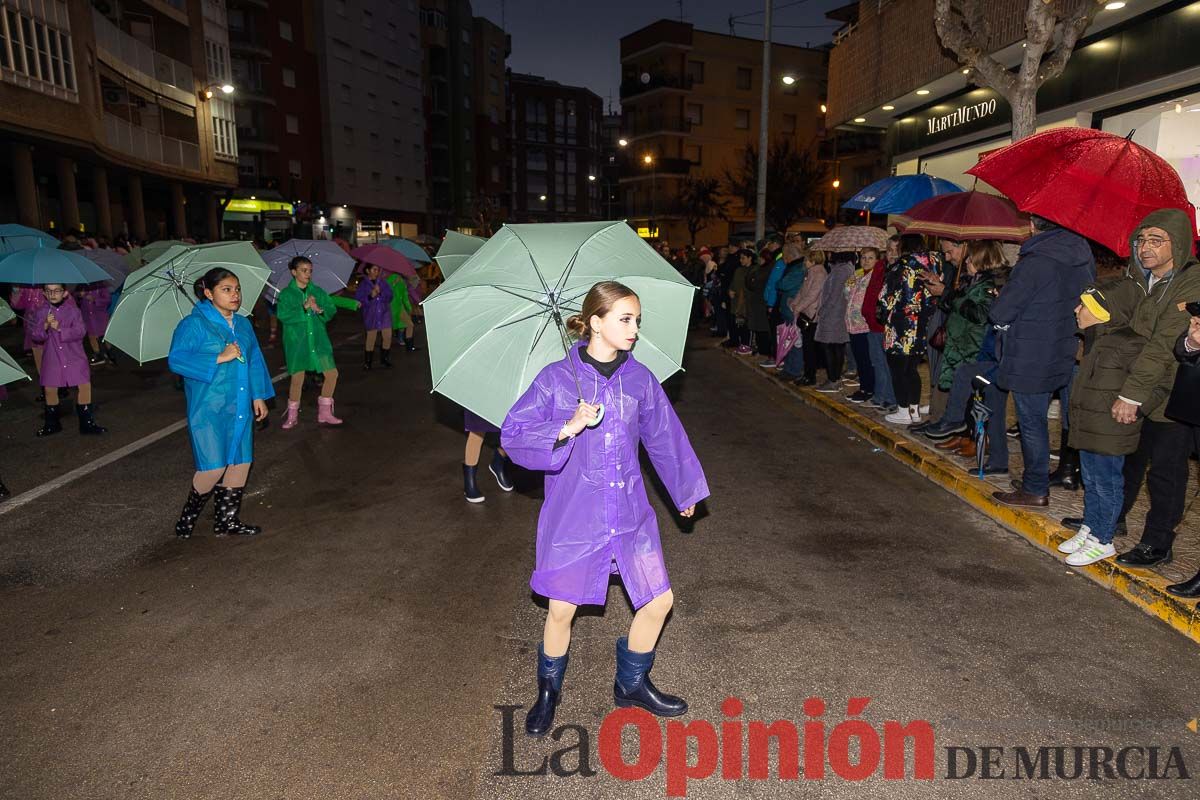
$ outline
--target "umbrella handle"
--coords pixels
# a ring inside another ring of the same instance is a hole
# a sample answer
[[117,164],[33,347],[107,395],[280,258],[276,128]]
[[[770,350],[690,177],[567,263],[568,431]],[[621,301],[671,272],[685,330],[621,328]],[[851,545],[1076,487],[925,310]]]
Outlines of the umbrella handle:
[[595,428],[603,421],[605,414],[605,405],[601,403],[598,406],[598,410],[596,418],[587,423],[587,428]]

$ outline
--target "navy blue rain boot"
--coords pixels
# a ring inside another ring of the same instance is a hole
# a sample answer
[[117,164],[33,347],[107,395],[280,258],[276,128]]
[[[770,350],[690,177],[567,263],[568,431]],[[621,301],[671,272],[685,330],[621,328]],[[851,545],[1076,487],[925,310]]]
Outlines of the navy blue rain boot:
[[661,717],[675,717],[686,713],[688,709],[686,701],[681,698],[661,692],[651,682],[648,674],[652,668],[655,656],[654,649],[644,654],[628,650],[626,636],[617,639],[616,650],[617,671],[614,686],[614,700],[617,707],[636,706]]
[[514,486],[506,470],[509,459],[498,451],[494,452],[493,458],[489,466],[489,470],[496,480],[498,485],[504,492],[513,492]]
[[545,655],[541,644],[538,646],[538,698],[527,714],[525,725],[527,736],[542,737],[551,729],[559,700],[563,679],[569,658],[569,653],[558,657],[549,657]]

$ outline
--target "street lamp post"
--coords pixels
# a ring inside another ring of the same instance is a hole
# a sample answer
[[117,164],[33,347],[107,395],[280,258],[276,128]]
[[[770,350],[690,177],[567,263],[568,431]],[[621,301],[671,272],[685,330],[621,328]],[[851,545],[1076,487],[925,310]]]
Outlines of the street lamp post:
[[771,40],[773,0],[766,0],[763,41],[763,55],[760,128],[756,201],[755,234],[756,243],[765,237],[765,220],[767,181],[769,104],[771,81]]
[[654,157],[650,154],[646,154],[643,158],[644,163],[651,166],[652,173],[651,194],[651,203],[650,228],[654,228],[654,220],[656,216],[656,165]]

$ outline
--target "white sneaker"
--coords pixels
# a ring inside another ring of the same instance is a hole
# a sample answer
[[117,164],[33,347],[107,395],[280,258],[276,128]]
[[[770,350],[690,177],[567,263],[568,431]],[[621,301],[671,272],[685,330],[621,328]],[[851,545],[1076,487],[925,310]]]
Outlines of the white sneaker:
[[1055,399],[1050,402],[1048,409],[1047,418],[1050,419],[1056,419],[1060,418],[1060,404],[1059,400]]
[[1088,540],[1081,549],[1067,557],[1066,564],[1073,566],[1086,566],[1116,556],[1116,550],[1112,544],[1101,544],[1096,538],[1089,535]]
[[1072,554],[1077,552],[1083,547],[1090,536],[1090,528],[1085,525],[1079,529],[1078,533],[1067,540],[1059,544],[1057,548],[1059,552],[1066,554]]
[[884,419],[887,422],[897,424],[912,424],[913,420],[908,408],[899,408],[895,411],[885,416]]
[[924,405],[919,407],[919,413],[922,415],[928,415],[930,412],[930,405]]
[[769,361],[765,361],[758,364],[759,367],[769,369],[773,369],[777,367],[776,363],[773,359]]

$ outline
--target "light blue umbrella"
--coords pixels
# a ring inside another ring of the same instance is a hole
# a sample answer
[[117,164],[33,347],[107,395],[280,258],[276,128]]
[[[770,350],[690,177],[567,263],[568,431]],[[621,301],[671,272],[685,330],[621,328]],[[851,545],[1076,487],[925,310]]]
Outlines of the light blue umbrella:
[[288,265],[295,256],[303,256],[313,264],[312,281],[319,287],[332,294],[347,288],[356,263],[354,258],[349,255],[337,244],[328,240],[291,239],[259,254],[271,270],[272,274],[265,291],[270,302],[276,302],[279,292],[288,286],[292,278]]
[[860,191],[842,205],[845,208],[864,210],[875,214],[904,213],[917,204],[932,197],[953,192],[964,192],[963,188],[949,181],[925,174],[913,175],[892,176],[873,183]]
[[127,275],[133,270],[124,256],[111,249],[86,249],[75,251],[97,264],[112,276],[110,282],[113,288],[119,288],[123,283]]
[[432,260],[426,251],[419,245],[407,239],[401,238],[380,239],[379,244],[389,247],[399,252],[411,261],[416,261],[422,263],[432,263]]
[[20,224],[0,224],[0,258],[19,251],[36,247],[57,248],[60,243],[56,238],[49,234]]
[[115,278],[94,262],[83,256],[80,251],[68,251],[42,246],[35,246],[8,255],[0,260],[0,283],[10,283],[26,285],[39,285],[48,283],[83,284],[110,281]]

